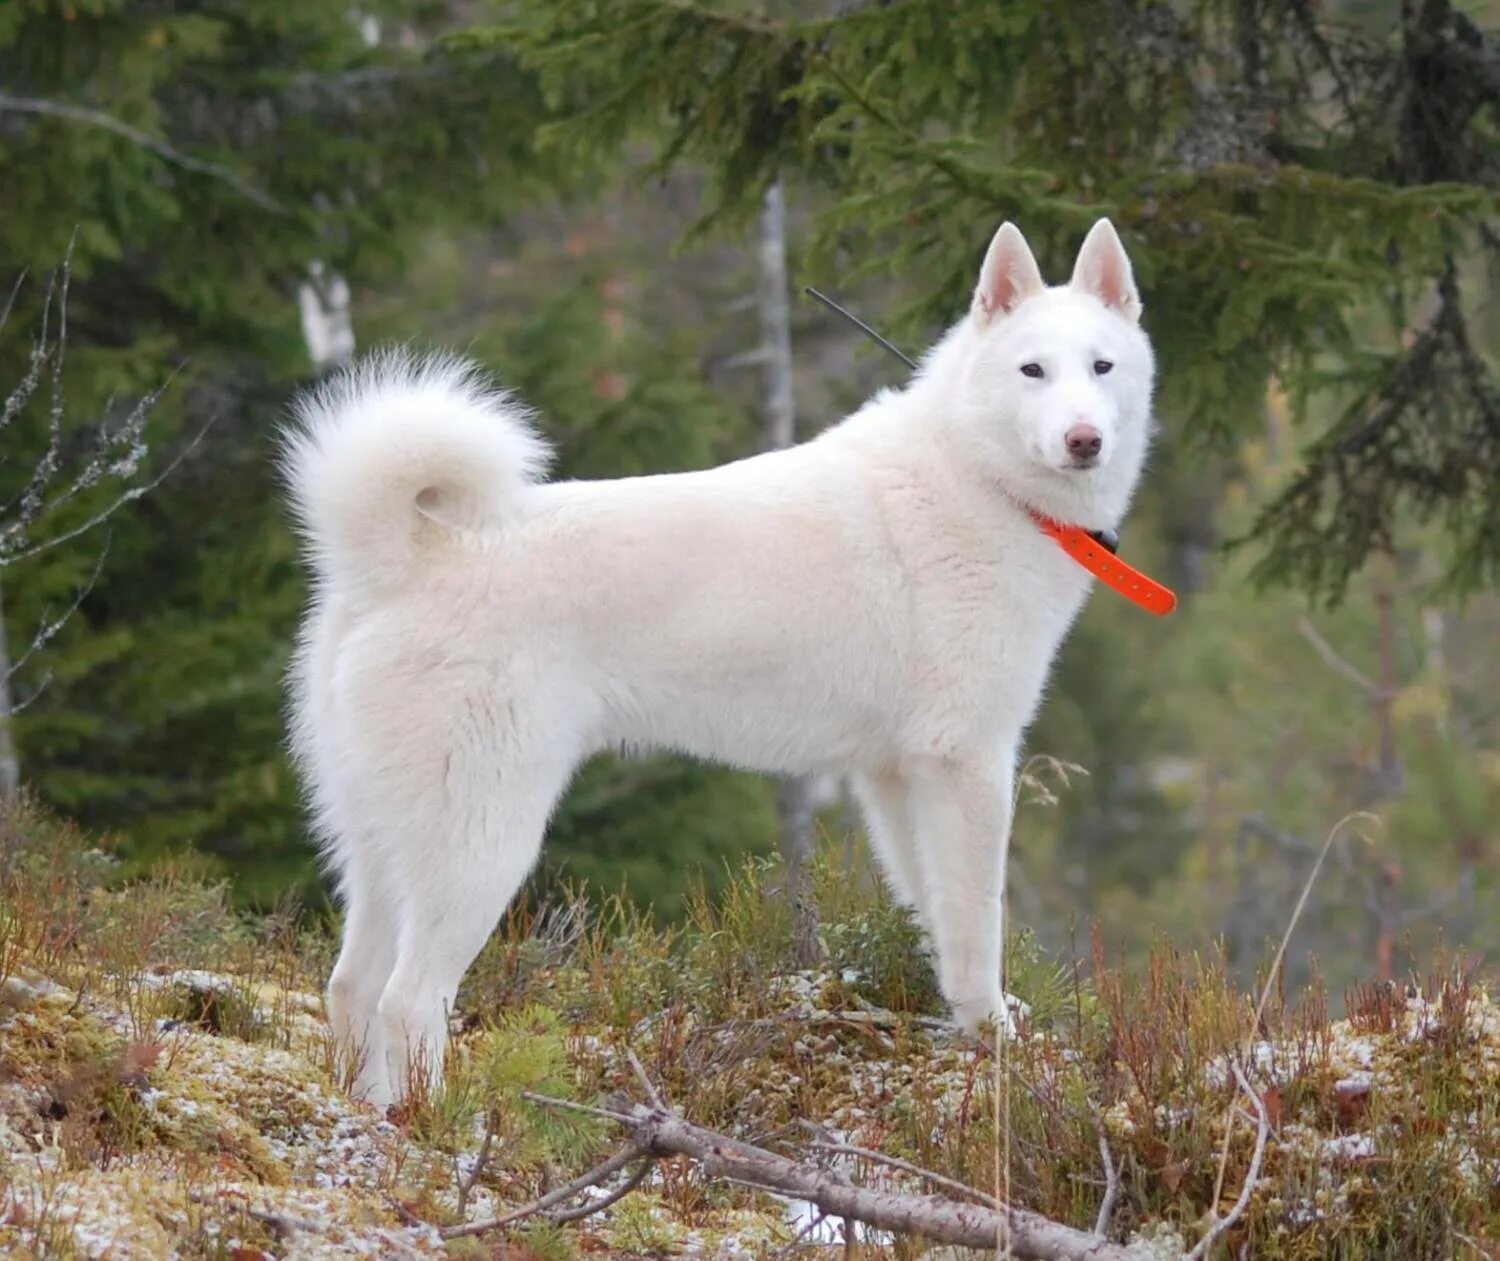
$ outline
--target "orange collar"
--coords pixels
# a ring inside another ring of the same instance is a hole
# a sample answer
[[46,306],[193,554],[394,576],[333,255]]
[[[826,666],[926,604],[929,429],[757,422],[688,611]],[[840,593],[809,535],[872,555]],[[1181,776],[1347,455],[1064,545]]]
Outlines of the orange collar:
[[1096,535],[1081,527],[1065,525],[1032,510],[1031,515],[1043,532],[1051,536],[1070,557],[1102,582],[1141,607],[1158,616],[1169,614],[1176,608],[1177,598],[1171,590],[1142,573],[1113,554],[1114,550],[1105,540],[1107,535]]

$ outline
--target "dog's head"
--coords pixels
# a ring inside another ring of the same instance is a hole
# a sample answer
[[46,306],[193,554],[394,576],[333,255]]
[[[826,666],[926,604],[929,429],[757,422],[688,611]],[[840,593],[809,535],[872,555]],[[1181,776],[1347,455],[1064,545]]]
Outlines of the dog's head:
[[1122,515],[1143,464],[1150,435],[1154,361],[1149,341],[1140,327],[1141,304],[1128,257],[1110,221],[1100,219],[1082,244],[1069,284],[1048,288],[1021,232],[1008,222],[998,230],[985,256],[970,311],[960,335],[966,351],[954,381],[967,445],[998,479],[1032,507],[1076,524],[1112,527]]

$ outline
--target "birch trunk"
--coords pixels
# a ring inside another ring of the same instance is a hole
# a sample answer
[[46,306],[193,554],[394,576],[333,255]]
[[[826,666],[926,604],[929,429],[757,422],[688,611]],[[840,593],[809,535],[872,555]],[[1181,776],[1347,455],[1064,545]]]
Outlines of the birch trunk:
[[321,372],[344,366],[352,360],[356,345],[351,321],[349,285],[340,273],[328,270],[319,259],[309,266],[308,279],[299,286],[298,300],[305,343],[314,368]]

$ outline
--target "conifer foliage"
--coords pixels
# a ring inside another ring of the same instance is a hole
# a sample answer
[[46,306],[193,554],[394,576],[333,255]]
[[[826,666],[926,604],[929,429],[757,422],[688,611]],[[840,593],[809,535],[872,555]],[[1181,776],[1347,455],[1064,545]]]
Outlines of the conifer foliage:
[[1055,278],[1093,217],[1109,214],[1131,242],[1165,369],[1162,416],[1178,434],[1221,446],[1263,419],[1266,382],[1279,378],[1302,407],[1322,395],[1342,410],[1308,445],[1306,469],[1253,525],[1259,576],[1336,598],[1373,551],[1389,547],[1408,519],[1439,519],[1451,537],[1449,576],[1472,586],[1500,579],[1500,507],[1486,485],[1500,459],[1500,395],[1475,322],[1484,261],[1500,254],[1495,231],[1500,42],[1449,0],[1407,0],[1399,6],[1318,5],[1307,0],[1098,0],[929,3],[905,0],[822,8],[683,0],[595,0],[557,5],[538,1],[511,5],[512,22],[466,32],[466,42],[520,51],[550,93],[545,141],[570,153],[614,151],[628,136],[649,136],[662,167],[686,158],[706,166],[715,180],[701,226],[747,217],[778,173],[794,171],[823,192],[818,236],[827,265],[898,277],[911,297],[906,327],[954,315],[966,298],[978,246],[1001,217],[1020,221]]
[[[283,754],[282,673],[303,591],[271,461],[272,437],[291,391],[310,370],[297,319],[296,291],[319,262],[363,285],[398,273],[424,232],[493,218],[546,177],[530,146],[538,109],[534,83],[503,51],[429,55],[446,7],[382,0],[352,8],[341,0],[266,0],[253,4],[40,1],[0,5],[0,297],[15,300],[0,337],[0,399],[28,374],[49,291],[45,278],[71,258],[65,385],[71,442],[85,450],[150,399],[154,476],[211,423],[206,436],[151,498],[114,517],[107,561],[73,620],[16,677],[18,704],[51,681],[16,723],[22,776],[52,805],[102,828],[130,827],[139,857],[195,843],[246,874],[266,901],[278,896],[290,872],[309,873],[297,793]],[[100,544],[95,537],[8,565],[4,576],[7,625],[21,647],[89,582]],[[0,468],[0,504],[25,491],[30,470],[47,463],[55,430],[44,390],[7,422]],[[61,510],[63,531],[100,506],[81,494]],[[63,444],[67,467],[87,464]]]

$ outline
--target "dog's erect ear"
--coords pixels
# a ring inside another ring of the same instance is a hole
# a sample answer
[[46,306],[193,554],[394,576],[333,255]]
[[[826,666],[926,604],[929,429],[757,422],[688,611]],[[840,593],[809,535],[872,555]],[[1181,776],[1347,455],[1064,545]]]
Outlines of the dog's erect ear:
[[1139,321],[1142,308],[1129,259],[1113,226],[1107,218],[1101,218],[1091,229],[1080,250],[1070,284],[1073,289],[1092,294],[1107,306],[1135,322]]
[[982,265],[971,309],[974,318],[982,325],[1012,311],[1026,299],[1043,290],[1045,286],[1033,255],[1023,235],[1013,224],[1006,222],[1000,228],[992,240]]

